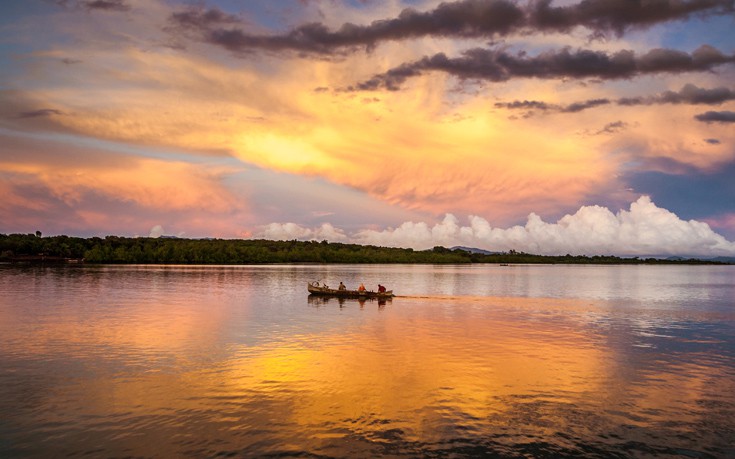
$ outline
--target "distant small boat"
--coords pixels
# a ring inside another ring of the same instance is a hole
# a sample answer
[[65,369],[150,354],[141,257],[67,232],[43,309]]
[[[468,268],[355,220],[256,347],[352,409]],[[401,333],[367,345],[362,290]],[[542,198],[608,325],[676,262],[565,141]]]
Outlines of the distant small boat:
[[391,298],[394,296],[391,289],[384,292],[349,290],[345,290],[333,289],[323,285],[321,287],[318,282],[307,283],[308,292],[313,295],[349,298],[371,298],[384,299]]

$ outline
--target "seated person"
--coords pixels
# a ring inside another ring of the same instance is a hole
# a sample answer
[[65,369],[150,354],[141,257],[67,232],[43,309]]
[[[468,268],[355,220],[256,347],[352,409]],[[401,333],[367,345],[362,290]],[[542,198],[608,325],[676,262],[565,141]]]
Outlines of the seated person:
[[366,290],[364,285],[365,284],[361,283],[358,289],[358,291],[363,292]]
[[338,288],[340,291],[345,290],[346,290],[346,287],[341,281]]
[[378,291],[379,293],[383,293],[386,292],[386,287],[380,284],[378,284]]

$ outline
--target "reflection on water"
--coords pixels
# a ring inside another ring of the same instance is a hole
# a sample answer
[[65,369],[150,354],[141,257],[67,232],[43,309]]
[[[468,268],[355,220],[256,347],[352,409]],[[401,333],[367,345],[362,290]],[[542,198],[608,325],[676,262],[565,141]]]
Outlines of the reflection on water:
[[387,304],[392,303],[392,298],[350,298],[336,297],[313,295],[309,294],[307,298],[308,304],[317,307],[333,304],[337,304],[341,308],[351,304],[357,304],[361,308],[365,307],[365,305],[376,305],[380,310]]
[[[0,444],[0,457],[95,456],[350,456],[645,457],[735,457],[735,302],[734,267],[552,267],[329,266],[203,267],[94,266],[75,268],[0,268]],[[386,301],[307,297],[306,282],[317,279],[350,285],[384,283],[402,296]]]

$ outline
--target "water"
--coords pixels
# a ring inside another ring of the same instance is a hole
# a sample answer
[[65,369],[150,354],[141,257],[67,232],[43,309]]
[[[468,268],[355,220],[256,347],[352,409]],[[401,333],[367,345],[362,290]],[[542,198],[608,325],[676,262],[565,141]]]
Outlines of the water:
[[[420,266],[290,265],[286,266],[109,266],[0,268],[0,457],[376,457],[735,457],[735,266]],[[306,283],[315,280],[373,287],[380,281],[400,296],[387,303],[307,299]]]

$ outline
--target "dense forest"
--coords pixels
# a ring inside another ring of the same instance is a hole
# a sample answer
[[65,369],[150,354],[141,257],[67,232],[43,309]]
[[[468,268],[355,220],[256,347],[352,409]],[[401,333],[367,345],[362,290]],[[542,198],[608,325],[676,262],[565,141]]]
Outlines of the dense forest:
[[0,234],[0,262],[60,262],[162,264],[253,264],[276,263],[412,263],[435,264],[484,263],[607,264],[631,264],[714,263],[695,259],[678,260],[647,258],[622,258],[614,256],[542,256],[513,251],[502,253],[474,253],[461,249],[450,249],[441,247],[420,251],[409,249],[381,247],[366,245],[320,242],[226,239],[189,239],[177,238],[121,237],[115,236],[84,238],[64,236],[42,237],[40,233],[32,234]]

